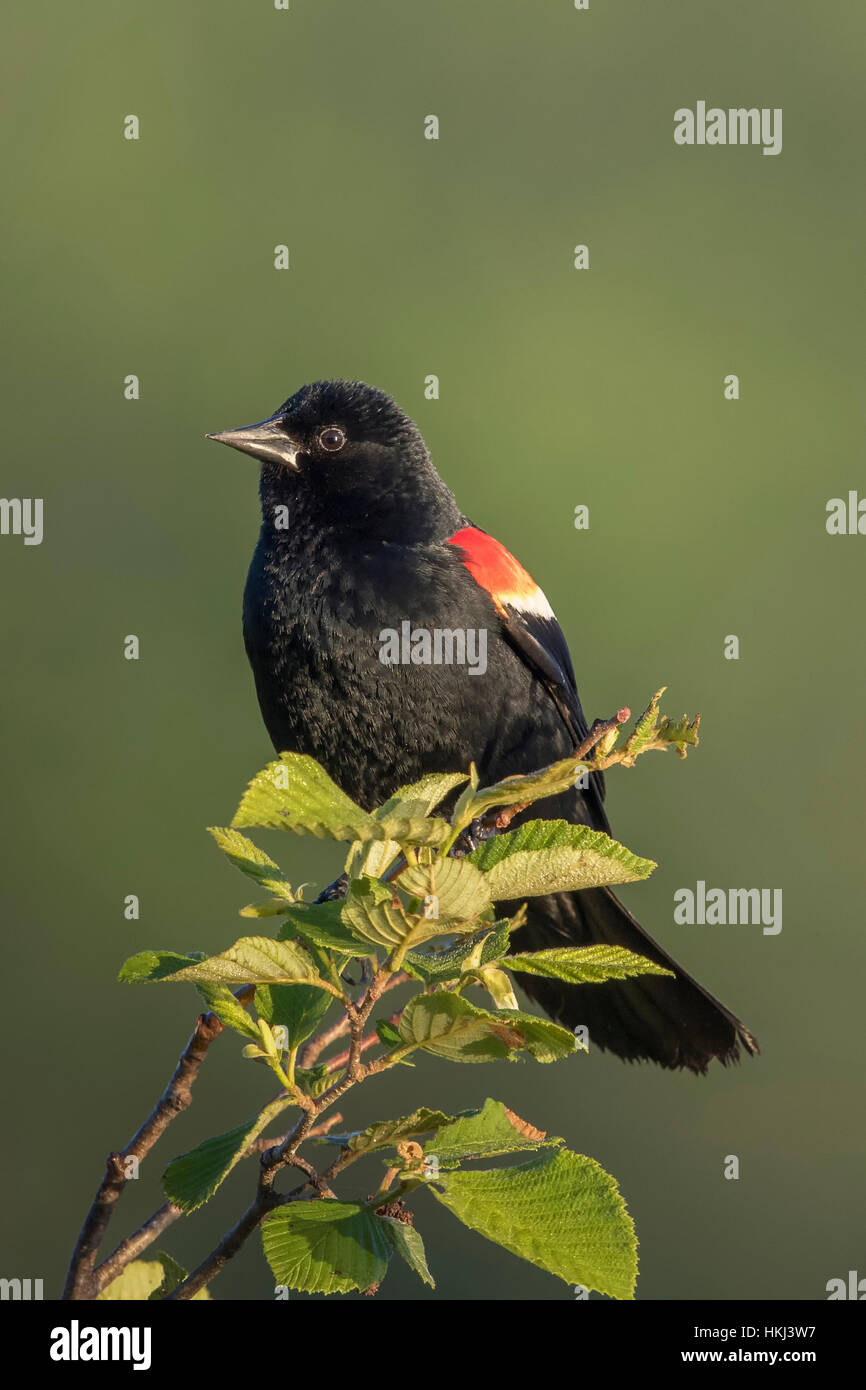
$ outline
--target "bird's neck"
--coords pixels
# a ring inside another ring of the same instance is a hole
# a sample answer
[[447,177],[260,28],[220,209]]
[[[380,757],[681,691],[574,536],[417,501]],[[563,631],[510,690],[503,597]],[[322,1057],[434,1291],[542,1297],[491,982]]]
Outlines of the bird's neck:
[[298,475],[287,475],[285,469],[266,464],[261,469],[260,492],[263,536],[271,537],[273,543],[291,550],[309,549],[339,551],[348,542],[385,543],[407,545],[444,541],[460,526],[461,513],[451,493],[433,470],[397,482],[389,488],[382,488],[373,499],[363,496],[353,496],[350,485],[343,494],[325,497]]

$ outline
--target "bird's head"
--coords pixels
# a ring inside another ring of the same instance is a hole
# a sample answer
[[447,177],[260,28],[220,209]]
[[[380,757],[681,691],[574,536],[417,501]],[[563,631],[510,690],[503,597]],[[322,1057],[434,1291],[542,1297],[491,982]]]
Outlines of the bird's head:
[[278,499],[321,513],[321,519],[332,524],[370,522],[374,515],[428,506],[439,492],[451,498],[435,471],[428,450],[416,425],[385,392],[358,382],[321,381],[302,387],[269,418],[249,426],[208,435],[261,461],[263,501]]

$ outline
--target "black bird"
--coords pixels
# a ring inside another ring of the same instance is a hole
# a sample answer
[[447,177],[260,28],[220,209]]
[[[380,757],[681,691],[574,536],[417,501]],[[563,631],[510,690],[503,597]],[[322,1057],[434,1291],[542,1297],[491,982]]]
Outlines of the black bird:
[[[277,752],[297,751],[316,758],[342,788],[367,810],[381,803],[399,786],[430,772],[462,771],[475,761],[482,784],[538,769],[570,754],[587,733],[568,648],[548,601],[530,576],[499,542],[469,521],[438,474],[417,427],[384,392],[359,383],[326,381],[304,386],[264,422],[210,436],[261,461],[262,527],[244,592],[244,637],[264,721]],[[599,943],[618,944],[675,970],[675,978],[649,976],[579,988],[554,980],[523,976],[520,983],[548,1014],[568,1028],[584,1023],[593,1043],[629,1060],[645,1059],[702,1073],[714,1057],[725,1063],[759,1050],[749,1030],[655,943],[609,889],[599,888],[533,899],[519,937],[521,950]],[[402,633],[404,620],[417,630],[487,633],[486,671],[475,647],[475,664],[382,664],[383,632]],[[609,833],[602,776],[592,773],[589,786],[533,806],[523,817],[562,818]]]

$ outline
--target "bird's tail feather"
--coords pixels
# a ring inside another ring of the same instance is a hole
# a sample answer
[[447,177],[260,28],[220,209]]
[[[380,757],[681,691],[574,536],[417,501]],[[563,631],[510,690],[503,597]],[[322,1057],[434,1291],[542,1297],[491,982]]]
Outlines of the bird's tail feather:
[[519,950],[550,949],[557,946],[619,945],[674,971],[676,977],[646,975],[627,980],[581,986],[525,974],[520,977],[521,986],[554,1020],[571,1029],[583,1024],[588,1031],[590,1045],[608,1049],[625,1060],[651,1060],[666,1068],[684,1068],[703,1074],[714,1057],[724,1064],[740,1061],[740,1046],[752,1055],[760,1051],[756,1040],[744,1024],[679,966],[668,953],[654,941],[609,889],[600,888],[532,900],[525,925],[518,931]]

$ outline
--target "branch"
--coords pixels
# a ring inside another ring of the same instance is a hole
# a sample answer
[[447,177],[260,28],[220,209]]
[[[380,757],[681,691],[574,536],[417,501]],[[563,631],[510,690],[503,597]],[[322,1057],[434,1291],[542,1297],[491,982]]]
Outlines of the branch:
[[627,706],[619,710],[613,718],[606,720],[596,719],[582,743],[577,748],[572,756],[577,759],[583,757],[602,740],[605,735],[616,732],[630,717],[631,711]]
[[[261,1136],[250,1145],[245,1156],[258,1152],[262,1153],[283,1143],[288,1137],[288,1133],[278,1137]],[[327,1134],[334,1126],[343,1122],[343,1115],[339,1112],[334,1112],[331,1116],[311,1128],[305,1137],[309,1139]]]
[[[192,1034],[160,1099],[146,1120],[122,1151],[109,1154],[104,1175],[73,1252],[62,1297],[66,1301],[91,1300],[100,1292],[94,1269],[97,1253],[116,1206],[129,1180],[127,1165],[131,1158],[139,1164],[165,1131],[174,1118],[188,1108],[192,1101],[191,1089],[212,1043],[224,1030],[224,1024],[212,1013],[199,1015]],[[246,989],[237,993],[242,1002]],[[110,1259],[115,1258],[122,1246]]]
[[96,1268],[93,1276],[97,1295],[101,1293],[122,1271],[128,1263],[135,1259],[146,1249],[177,1219],[184,1214],[183,1209],[169,1201],[150,1217],[135,1233],[124,1240],[111,1255]]
[[[348,1065],[350,1058],[350,1050],[349,1049],[329,1060],[327,1064],[329,1072],[338,1070]],[[358,1051],[359,1055],[381,1041],[377,1033],[371,1033],[361,1039]],[[397,1010],[387,1021],[392,1024],[396,1024],[399,1020],[402,1010]]]

